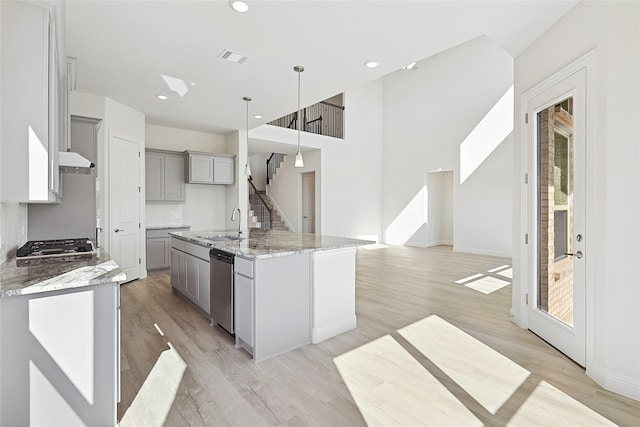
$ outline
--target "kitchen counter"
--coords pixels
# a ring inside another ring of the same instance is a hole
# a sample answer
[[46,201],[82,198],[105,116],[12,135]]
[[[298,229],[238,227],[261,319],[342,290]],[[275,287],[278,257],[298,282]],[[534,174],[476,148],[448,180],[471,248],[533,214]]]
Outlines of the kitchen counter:
[[317,251],[339,249],[371,244],[376,242],[364,240],[312,234],[272,230],[265,230],[255,229],[243,230],[243,239],[215,242],[202,237],[207,237],[229,235],[238,236],[238,229],[231,230],[218,230],[171,232],[171,236],[206,247],[222,250],[250,259],[258,259],[278,257]]
[[40,264],[22,267],[16,266],[16,258],[12,257],[0,265],[0,299],[14,296],[41,293],[45,292],[119,282],[126,279],[125,275],[104,249],[98,248],[96,254],[91,258],[65,262],[55,262],[47,259]]
[[192,226],[189,225],[181,224],[172,224],[168,225],[148,225],[146,226],[146,230],[156,230],[175,229],[181,229],[185,228],[188,229]]

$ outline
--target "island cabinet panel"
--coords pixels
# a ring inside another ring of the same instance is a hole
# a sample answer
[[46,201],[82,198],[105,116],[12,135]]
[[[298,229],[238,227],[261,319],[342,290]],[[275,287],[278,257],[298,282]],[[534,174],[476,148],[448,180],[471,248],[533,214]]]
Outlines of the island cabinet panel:
[[254,340],[253,314],[254,310],[253,298],[254,288],[254,279],[243,276],[236,271],[234,287],[235,297],[235,323],[236,345],[245,349],[251,353],[253,352]]
[[313,276],[312,299],[313,303],[312,318],[312,343],[318,343],[339,334],[356,328],[355,299],[355,263],[356,247],[319,251],[313,252]]
[[180,292],[187,297],[190,301],[201,309],[208,315],[210,314],[210,265],[208,256],[209,248],[182,241],[173,237],[171,239],[171,281],[172,287]]
[[304,253],[296,255],[257,259],[254,265],[254,309],[254,336],[253,357],[255,362],[261,361],[307,344],[311,342],[310,306],[311,300],[310,253]]
[[40,426],[47,425],[70,426],[82,425],[91,426],[116,426],[116,406],[119,399],[120,382],[120,288],[118,282],[78,288],[15,296],[0,299],[0,343],[2,354],[0,393],[2,397],[0,407],[0,426]]

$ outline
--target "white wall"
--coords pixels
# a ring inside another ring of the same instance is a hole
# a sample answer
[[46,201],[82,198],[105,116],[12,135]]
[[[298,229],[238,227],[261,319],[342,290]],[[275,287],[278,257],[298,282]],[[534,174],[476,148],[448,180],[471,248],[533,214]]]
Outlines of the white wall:
[[[140,149],[144,152],[145,136],[145,118],[144,114],[106,97],[73,91],[70,98],[70,111],[72,115],[103,119],[98,131],[97,144],[97,192],[98,198],[97,207],[99,220],[97,226],[102,228],[99,238],[100,245],[109,251],[109,239],[111,227],[109,217],[109,138],[115,135],[128,138],[134,141],[139,141],[141,145]],[[142,199],[140,208],[142,227],[139,235],[140,243],[140,253],[142,260],[142,266],[146,265],[145,240],[145,208],[144,203]],[[142,187],[144,185],[144,162],[142,162],[141,174],[140,178]],[[146,270],[142,269],[142,277],[146,277]]]
[[[472,133],[513,84],[513,59],[486,37],[479,37],[422,61],[416,69],[409,71],[401,70],[384,77],[382,181],[382,225],[385,243],[428,246],[425,228],[424,173],[441,169],[454,171],[454,249],[478,253],[511,256],[511,227],[510,223],[512,170],[510,153],[511,137],[502,133],[484,133],[474,142],[488,148],[485,153],[489,156],[461,183],[460,167],[463,142],[477,133]],[[485,128],[500,129],[512,127],[511,116],[498,117],[500,122],[485,124]]]
[[[640,288],[638,278],[640,274],[640,229],[638,223],[640,216],[640,172],[638,166],[640,158],[640,82],[640,2],[581,2],[521,54],[515,61],[515,81],[516,119],[524,116],[519,102],[523,93],[578,58],[595,48],[594,69],[588,71],[588,78],[593,79],[593,89],[586,95],[596,106],[586,113],[595,132],[587,144],[592,163],[588,170],[587,199],[588,212],[585,239],[587,245],[587,373],[606,388],[640,400]],[[525,327],[523,314],[525,307],[522,302],[525,286],[520,276],[522,269],[520,250],[524,244],[521,237],[526,214],[520,211],[521,186],[516,184],[514,191],[514,250],[513,313],[515,321]],[[524,127],[521,120],[515,120],[513,158],[516,177],[523,172],[520,167]]]
[[[186,194],[185,203],[146,203],[146,222],[148,226],[165,225],[190,225],[192,230],[213,230],[225,228],[225,186],[219,185],[186,184]],[[178,151],[190,150],[207,152],[226,153],[225,137],[221,135],[156,125],[146,124],[146,148],[151,148]]]
[[[235,173],[234,184],[230,185],[225,185],[225,206],[226,204],[225,219],[226,229],[233,230],[237,230],[239,226],[243,230],[247,228],[248,221],[248,178],[245,172],[245,166],[248,161],[247,131],[243,130],[239,130],[226,136],[225,141],[226,149],[227,153],[236,154],[235,163]],[[241,211],[240,224],[236,221],[231,221],[231,214],[235,207],[239,207]]]
[[287,155],[274,176],[267,191],[269,196],[274,203],[278,212],[291,231],[298,232],[302,232],[302,227],[300,222],[301,210],[299,203],[301,199],[301,173],[316,171],[315,189],[316,213],[316,223],[315,234],[322,234],[321,227],[322,208],[321,191],[322,168],[321,167],[321,150],[303,151],[304,168],[294,168],[295,154]]
[[251,168],[254,186],[259,190],[266,190],[266,177],[267,173],[266,166],[266,162],[272,153],[268,152],[269,153],[262,153],[249,156],[249,163]]

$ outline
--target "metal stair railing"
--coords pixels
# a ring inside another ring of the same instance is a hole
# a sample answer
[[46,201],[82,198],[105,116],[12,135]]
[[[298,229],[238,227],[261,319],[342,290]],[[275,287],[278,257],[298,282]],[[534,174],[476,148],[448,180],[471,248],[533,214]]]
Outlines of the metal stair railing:
[[272,153],[270,157],[269,157],[266,162],[267,170],[266,183],[268,186],[273,178],[273,176],[283,160],[284,160],[285,156],[284,154],[276,153]]

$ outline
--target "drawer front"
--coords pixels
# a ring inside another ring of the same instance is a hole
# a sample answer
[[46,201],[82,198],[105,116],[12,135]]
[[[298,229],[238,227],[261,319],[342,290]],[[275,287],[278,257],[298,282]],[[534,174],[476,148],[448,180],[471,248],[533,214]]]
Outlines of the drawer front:
[[254,264],[253,260],[250,260],[235,256],[235,270],[237,273],[249,278],[254,278],[254,273],[253,268]]
[[171,247],[179,250],[184,251],[186,241],[185,243],[184,241],[173,237],[171,239]]
[[184,242],[184,252],[185,252],[203,260],[209,262],[210,258],[209,256],[210,248],[201,246],[199,245],[188,242]]

